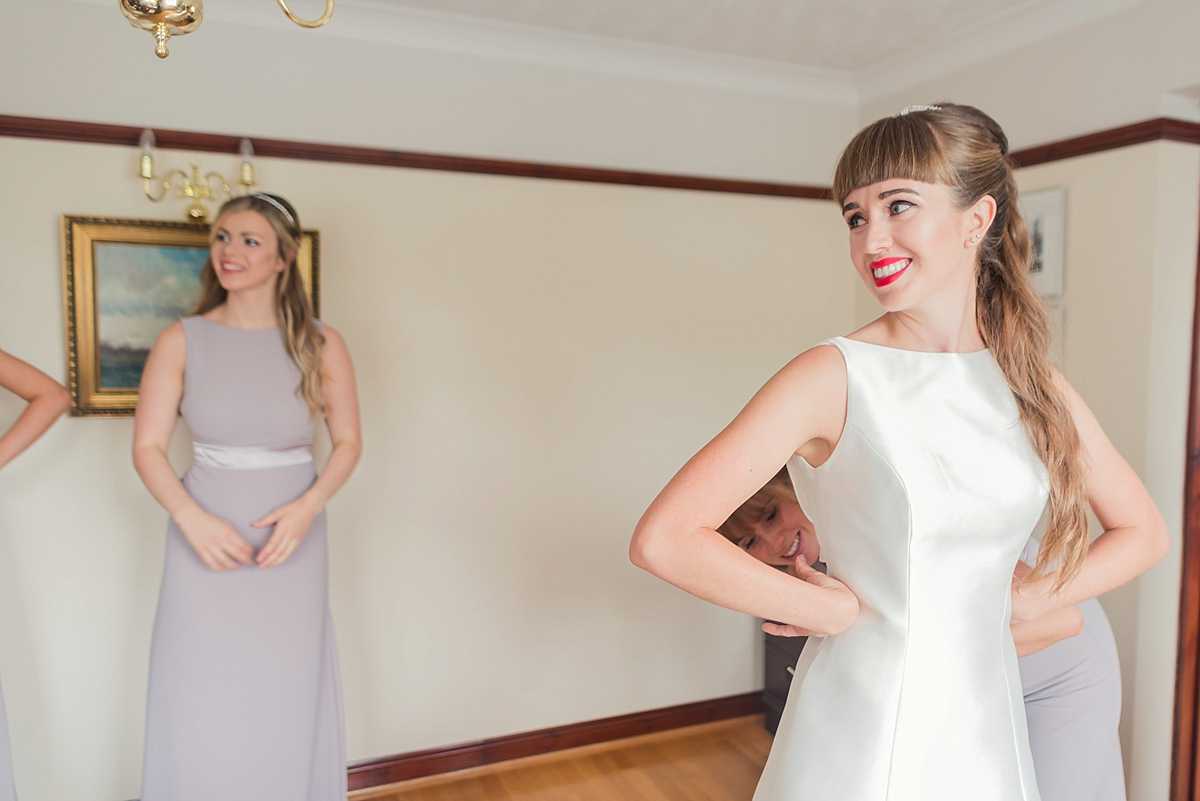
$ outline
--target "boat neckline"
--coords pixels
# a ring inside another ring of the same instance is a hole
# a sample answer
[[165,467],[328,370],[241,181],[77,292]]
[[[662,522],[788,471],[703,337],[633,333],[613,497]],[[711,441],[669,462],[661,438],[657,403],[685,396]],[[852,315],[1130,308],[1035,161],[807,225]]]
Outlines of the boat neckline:
[[991,353],[990,349],[986,347],[980,350],[972,351],[925,351],[901,348],[853,339],[845,336],[841,336],[833,338],[840,340],[875,348],[902,353],[913,354],[939,356],[972,356]]
[[197,313],[194,317],[214,326],[225,329],[236,331],[252,332],[275,331],[281,330],[281,326],[276,326],[265,328],[242,328],[221,323],[209,319]]

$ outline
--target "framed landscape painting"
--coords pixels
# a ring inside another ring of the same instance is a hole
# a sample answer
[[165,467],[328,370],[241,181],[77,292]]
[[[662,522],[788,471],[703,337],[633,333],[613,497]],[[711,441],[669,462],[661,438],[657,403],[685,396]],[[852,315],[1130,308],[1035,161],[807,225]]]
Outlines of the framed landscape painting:
[[[64,292],[69,390],[72,398],[71,415],[132,416],[145,360],[157,336],[165,327],[189,313],[198,298],[200,273],[208,254],[209,225],[199,223],[63,216]],[[298,265],[316,315],[319,308],[319,232],[305,230]]]

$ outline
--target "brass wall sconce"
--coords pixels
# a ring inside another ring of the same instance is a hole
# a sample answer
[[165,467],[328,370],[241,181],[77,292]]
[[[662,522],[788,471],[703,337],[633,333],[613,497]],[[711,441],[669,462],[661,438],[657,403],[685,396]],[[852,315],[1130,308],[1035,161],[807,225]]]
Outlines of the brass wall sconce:
[[[219,172],[211,171],[201,176],[199,161],[190,160],[190,174],[180,169],[170,170],[162,180],[155,175],[153,156],[155,137],[149,128],[142,132],[140,140],[141,151],[138,174],[143,181],[145,194],[152,202],[160,202],[168,196],[174,186],[174,197],[190,199],[191,203],[185,210],[185,218],[195,221],[205,221],[208,217],[208,210],[203,201],[215,201],[223,197],[234,198],[234,192],[229,183]],[[243,138],[240,143],[239,150],[241,161],[237,183],[243,188],[241,194],[247,194],[254,185],[253,148],[249,139]],[[157,197],[152,186],[158,183]]]
[[[155,52],[159,58],[165,58],[169,55],[167,44],[172,35],[182,35],[192,32],[201,24],[203,16],[203,0],[119,0],[121,11],[134,27],[149,31],[154,35],[156,43]],[[306,20],[295,15],[289,7],[286,0],[276,0],[284,12],[293,23],[306,28],[318,28],[327,23],[332,16],[335,0],[326,0],[325,14],[314,20]]]

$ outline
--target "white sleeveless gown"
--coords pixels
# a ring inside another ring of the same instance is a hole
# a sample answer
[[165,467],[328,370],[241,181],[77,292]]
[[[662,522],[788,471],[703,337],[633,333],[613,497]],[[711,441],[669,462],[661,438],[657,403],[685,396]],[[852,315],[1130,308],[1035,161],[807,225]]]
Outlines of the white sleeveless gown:
[[847,420],[833,456],[816,469],[797,456],[788,465],[801,504],[821,534],[822,554],[831,575],[846,583],[862,602],[860,616],[848,630],[805,649],[769,759],[753,799],[760,801],[1040,801],[1029,746],[1016,653],[1010,630],[1010,580],[1018,555],[1041,519],[1047,499],[1047,474],[1029,444],[1008,385],[989,351],[962,354],[911,352],[839,338],[829,341],[845,358],[848,381]]

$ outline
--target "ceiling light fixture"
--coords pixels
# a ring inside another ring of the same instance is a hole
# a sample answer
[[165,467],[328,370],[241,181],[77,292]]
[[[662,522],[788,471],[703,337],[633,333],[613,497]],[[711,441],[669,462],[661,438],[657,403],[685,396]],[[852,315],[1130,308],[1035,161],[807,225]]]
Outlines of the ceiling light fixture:
[[[141,135],[138,176],[143,180],[145,196],[154,202],[160,202],[173,194],[176,198],[185,198],[191,201],[184,213],[187,219],[195,221],[206,221],[209,213],[203,201],[214,202],[235,196],[229,182],[219,172],[211,171],[201,176],[201,164],[195,160],[190,161],[190,174],[181,169],[170,170],[163,179],[156,176],[154,160],[155,137],[151,129],[144,129]],[[254,151],[249,139],[244,138],[240,140],[239,150],[241,161],[237,182],[242,188],[241,194],[248,194],[256,183],[253,162]]]
[[[203,0],[119,0],[121,11],[134,27],[151,32],[156,40],[155,54],[163,59],[169,55],[167,44],[172,35],[182,35],[192,32],[201,24],[203,16]],[[325,14],[314,20],[306,20],[295,15],[288,6],[287,0],[277,0],[278,4],[293,23],[306,28],[318,28],[327,23],[332,16],[335,0],[326,0]]]

